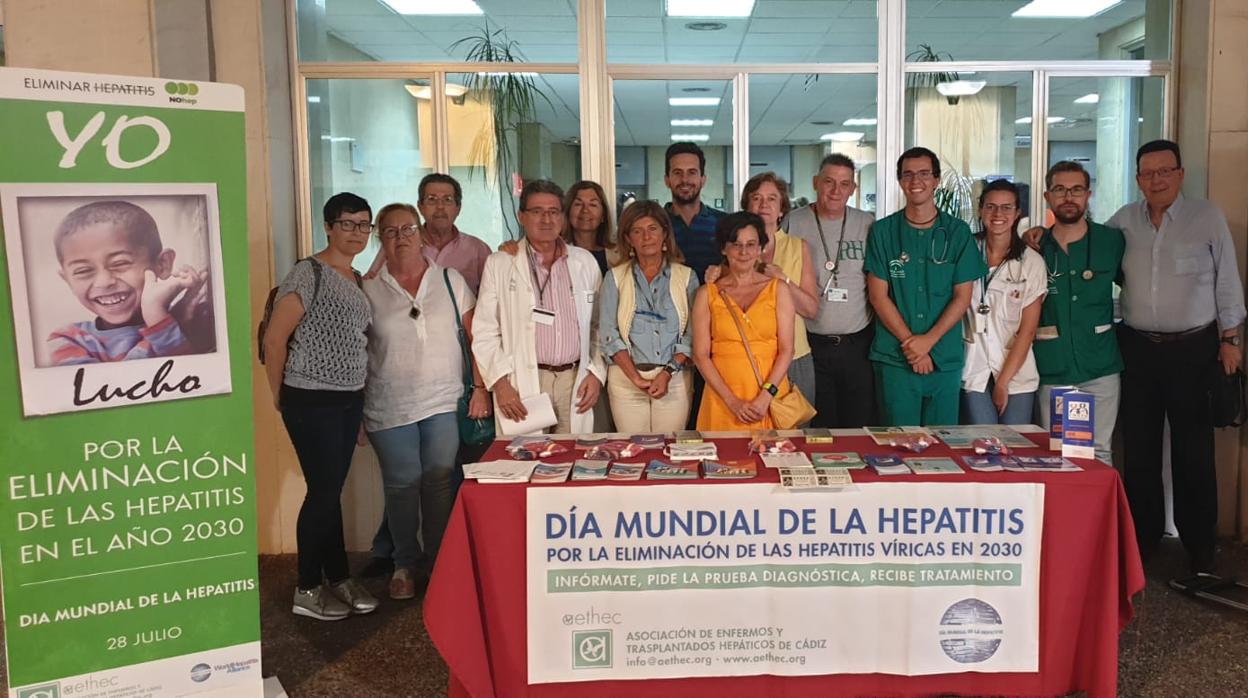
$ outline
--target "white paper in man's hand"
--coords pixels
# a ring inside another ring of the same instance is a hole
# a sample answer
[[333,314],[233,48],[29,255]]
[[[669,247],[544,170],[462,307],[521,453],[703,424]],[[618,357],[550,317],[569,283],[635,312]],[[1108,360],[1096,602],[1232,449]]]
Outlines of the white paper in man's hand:
[[522,398],[522,402],[527,412],[527,416],[522,421],[512,421],[499,412],[498,423],[501,431],[504,435],[511,436],[533,434],[555,425],[557,421],[550,396],[544,392],[530,397]]

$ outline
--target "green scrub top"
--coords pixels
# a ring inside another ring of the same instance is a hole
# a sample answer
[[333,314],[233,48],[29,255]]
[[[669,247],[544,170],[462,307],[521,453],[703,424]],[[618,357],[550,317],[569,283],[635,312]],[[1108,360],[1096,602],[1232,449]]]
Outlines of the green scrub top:
[[[890,296],[911,332],[918,334],[930,330],[952,298],[955,285],[983,277],[987,270],[968,226],[964,221],[942,212],[930,229],[916,229],[908,224],[902,210],[874,223],[869,234],[864,271],[889,282]],[[937,341],[930,352],[936,371],[961,371],[964,363],[964,348],[961,333],[956,326]],[[910,367],[897,340],[877,318],[877,329],[870,353],[870,360],[901,367]]]
[[[1088,233],[1081,239],[1070,244],[1065,252],[1054,238],[1051,229],[1045,229],[1040,249],[1048,271],[1048,285],[1033,350],[1042,385],[1078,384],[1122,371],[1123,367],[1114,327],[1113,284],[1118,277],[1125,248],[1125,238],[1120,230],[1089,221]],[[1092,272],[1090,279],[1085,279],[1087,269]]]

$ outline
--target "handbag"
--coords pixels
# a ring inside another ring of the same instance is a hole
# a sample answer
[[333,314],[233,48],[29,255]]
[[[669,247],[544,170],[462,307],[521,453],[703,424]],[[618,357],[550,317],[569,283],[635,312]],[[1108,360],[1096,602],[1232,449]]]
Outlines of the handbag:
[[444,281],[453,306],[458,339],[463,360],[463,378],[464,388],[457,402],[456,413],[459,435],[462,442],[469,445],[478,445],[493,440],[495,436],[494,420],[490,418],[472,418],[468,416],[470,402],[473,390],[472,368],[471,357],[468,349],[467,334],[462,324],[460,313],[449,278],[449,268],[443,268]]
[[[817,412],[797,387],[790,380],[788,392],[774,396],[769,406],[768,411],[778,429],[790,429],[810,421]],[[760,388],[764,382],[743,327],[742,323],[733,309],[731,301],[722,287],[720,293],[742,339],[750,364]]]
[[1244,424],[1248,413],[1245,403],[1245,375],[1242,369],[1238,369],[1232,374],[1227,374],[1221,369],[1221,364],[1217,364],[1215,369],[1217,374],[1214,379],[1210,394],[1210,400],[1213,425],[1218,428],[1229,427],[1238,427]]

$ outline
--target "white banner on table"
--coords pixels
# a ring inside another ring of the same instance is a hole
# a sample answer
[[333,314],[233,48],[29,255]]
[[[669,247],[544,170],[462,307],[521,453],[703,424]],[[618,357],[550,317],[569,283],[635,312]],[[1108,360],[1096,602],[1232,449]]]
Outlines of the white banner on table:
[[870,483],[846,493],[785,493],[770,484],[623,487],[531,488],[527,491],[528,680],[530,684],[600,680],[772,674],[882,673],[912,675],[965,672],[1038,672],[1039,572],[1044,486],[1040,484],[920,483]]

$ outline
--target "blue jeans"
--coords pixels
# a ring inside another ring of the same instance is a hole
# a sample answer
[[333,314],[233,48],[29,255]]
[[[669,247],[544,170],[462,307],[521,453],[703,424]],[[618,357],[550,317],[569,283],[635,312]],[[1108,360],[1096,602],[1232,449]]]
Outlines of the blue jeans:
[[459,440],[456,415],[453,411],[434,415],[415,423],[369,433],[369,438],[379,458],[385,493],[386,519],[394,544],[394,559],[396,568],[413,569],[422,553],[416,537],[419,531],[429,558],[435,556],[445,530],[454,499],[454,473]]
[[1035,397],[1035,392],[1010,394],[1004,413],[998,415],[997,408],[992,399],[992,391],[994,387],[994,382],[991,378],[985,390],[978,392],[962,390],[963,421],[967,424],[1004,424],[1008,425],[1031,424]]

